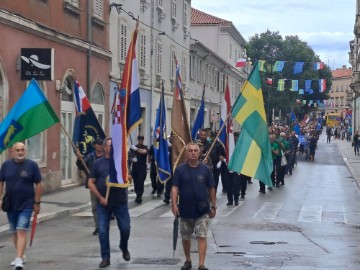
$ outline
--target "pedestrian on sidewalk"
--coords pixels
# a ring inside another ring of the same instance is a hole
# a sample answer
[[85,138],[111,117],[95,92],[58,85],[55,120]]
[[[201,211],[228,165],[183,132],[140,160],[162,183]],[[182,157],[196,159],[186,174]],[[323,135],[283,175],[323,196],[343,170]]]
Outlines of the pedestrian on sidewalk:
[[105,200],[107,188],[106,183],[106,179],[109,174],[111,144],[112,142],[111,138],[106,138],[104,142],[104,157],[101,158],[95,161],[91,170],[88,185],[91,191],[97,197],[97,207],[98,219],[99,233],[100,251],[102,260],[99,265],[99,268],[104,268],[110,265],[110,245],[109,236],[111,215],[114,213],[120,233],[120,243],[119,247],[122,252],[123,259],[126,261],[130,261],[130,254],[128,250],[128,242],[130,235],[130,218],[128,206],[128,188],[114,187],[110,188],[108,201]]
[[330,143],[331,142],[332,130],[330,126],[327,126],[326,131],[327,139],[327,143]]
[[[216,201],[215,184],[212,173],[210,168],[199,161],[200,153],[200,147],[195,143],[189,143],[186,148],[187,161],[176,168],[174,175],[173,184],[171,193],[172,211],[175,217],[180,216],[180,232],[182,239],[182,244],[186,259],[185,264],[180,268],[183,270],[190,270],[192,267],[192,262],[190,254],[191,246],[191,236],[194,231],[198,241],[199,266],[197,270],[207,270],[204,264],[205,260],[207,244],[206,240],[209,223],[209,218],[215,217],[216,213]],[[178,207],[178,195],[180,199]]]
[[[86,177],[85,182],[85,187],[86,189],[90,188],[88,186],[89,174],[95,161],[100,158],[103,157],[103,140],[100,138],[96,138],[93,143],[94,151],[85,156],[83,160],[87,168],[87,170],[84,165],[81,161],[81,157],[79,153],[77,153],[77,159],[76,164],[79,170],[85,171],[84,172]],[[91,209],[93,217],[94,225],[95,229],[94,230],[93,235],[98,235],[98,217],[96,209],[97,207],[97,199],[95,195],[90,191]]]
[[359,131],[357,130],[354,135],[353,138],[353,143],[352,143],[354,148],[355,156],[356,154],[359,155],[360,141],[359,135]]
[[[37,163],[29,159],[26,159],[26,153],[25,144],[18,142],[13,145],[12,152],[14,158],[6,161],[2,164],[0,172],[0,198],[2,198],[4,183],[6,183],[6,194],[10,195],[11,201],[11,209],[7,212],[7,216],[10,230],[16,250],[16,259],[9,264],[15,267],[16,270],[22,270],[23,266],[26,262],[25,251],[27,240],[27,234],[30,224],[30,220],[33,210],[35,214],[39,214],[42,191],[42,183],[41,174]],[[2,205],[2,201],[0,201],[0,208]]]

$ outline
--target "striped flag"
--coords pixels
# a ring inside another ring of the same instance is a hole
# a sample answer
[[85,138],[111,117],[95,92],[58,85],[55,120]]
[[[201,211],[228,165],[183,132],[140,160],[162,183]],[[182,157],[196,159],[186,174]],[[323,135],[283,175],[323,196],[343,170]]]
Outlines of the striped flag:
[[7,115],[0,124],[0,153],[9,148],[17,142],[23,141],[47,129],[59,121],[59,119],[36,81],[32,79],[26,90],[20,98],[14,105]]
[[326,79],[320,79],[319,82],[319,90],[320,92],[324,92],[326,89]]
[[220,127],[223,125],[225,120],[228,119],[227,120],[226,127],[222,131],[219,137],[220,141],[224,148],[225,150],[227,163],[230,159],[229,158],[234,149],[235,144],[234,140],[233,129],[232,118],[227,118],[227,116],[231,111],[231,99],[230,92],[227,80],[224,96],[224,100],[222,102],[221,108],[221,112]]
[[135,52],[136,50],[136,42],[138,30],[138,24],[137,22],[128,50],[120,88],[116,91],[112,108],[112,127],[111,131],[112,143],[110,158],[109,175],[107,186],[125,187],[129,186],[127,162],[128,157],[127,150],[127,138],[131,131],[139,125],[142,121],[141,117],[140,96],[139,90],[138,69]]
[[97,118],[83,89],[76,79],[74,86],[74,97],[76,113],[77,113],[74,123],[73,134],[73,140],[74,144],[82,155],[85,156],[90,153],[94,151],[93,143],[96,138],[100,138],[104,140],[106,136]]
[[324,68],[324,63],[322,62],[317,62],[313,63],[313,66],[314,70],[319,70]]
[[230,170],[252,177],[259,180],[270,187],[272,187],[272,183],[270,176],[273,169],[273,162],[269,137],[264,106],[263,97],[261,86],[261,79],[257,63],[256,63],[242,89],[242,93],[237,99],[232,108],[232,116],[242,127],[239,138],[237,141],[233,155],[232,155],[228,166]]
[[185,106],[183,96],[182,84],[180,74],[180,67],[178,62],[175,58],[176,67],[176,71],[175,88],[173,99],[173,105],[171,118],[172,138],[172,167],[174,172],[177,166],[185,161],[185,148],[188,143],[191,142],[191,136],[187,119],[187,115]]

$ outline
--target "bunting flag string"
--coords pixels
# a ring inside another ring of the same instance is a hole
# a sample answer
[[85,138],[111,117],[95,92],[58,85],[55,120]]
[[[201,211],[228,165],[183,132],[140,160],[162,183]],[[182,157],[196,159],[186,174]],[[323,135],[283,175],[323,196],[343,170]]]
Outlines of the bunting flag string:
[[[326,89],[326,79],[306,80],[279,79],[277,79],[277,86],[274,86],[274,79],[270,78],[266,78],[266,84],[279,91],[283,91],[286,89],[288,89],[293,92],[299,92],[300,95],[302,95],[306,92],[307,94],[311,94],[315,93],[313,86],[316,86],[315,89],[316,90],[321,93],[325,91]],[[303,88],[300,88],[300,84],[304,86]],[[288,87],[286,87],[286,84],[288,84]],[[286,82],[290,82],[290,84],[288,83]]]
[[[324,65],[325,66],[323,62],[305,62],[297,61],[299,62],[293,61],[278,61],[262,60],[258,60],[258,63],[259,71],[267,73],[269,71],[273,73],[278,72],[282,72],[286,64],[288,66],[291,64],[293,68],[293,74],[298,74],[303,73],[305,65],[309,70],[313,70],[316,71],[324,69]],[[253,58],[252,61],[254,61]]]

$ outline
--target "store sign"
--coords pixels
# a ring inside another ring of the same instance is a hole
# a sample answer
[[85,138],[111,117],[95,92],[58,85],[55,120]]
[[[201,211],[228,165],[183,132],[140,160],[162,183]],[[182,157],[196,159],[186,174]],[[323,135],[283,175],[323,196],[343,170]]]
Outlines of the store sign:
[[33,79],[38,80],[47,80],[49,81],[54,79],[54,49],[48,48],[21,48],[21,80],[29,80]]

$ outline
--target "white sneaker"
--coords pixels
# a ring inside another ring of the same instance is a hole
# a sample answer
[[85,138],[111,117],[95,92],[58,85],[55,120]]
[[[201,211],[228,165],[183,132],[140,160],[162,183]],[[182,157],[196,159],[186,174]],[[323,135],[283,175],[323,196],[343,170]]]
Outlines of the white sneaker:
[[[23,255],[22,260],[22,264],[25,264],[27,262],[26,255]],[[11,266],[15,266],[17,258],[15,258],[10,264]]]
[[21,258],[16,258],[15,261],[15,270],[22,270],[23,268],[23,263]]

